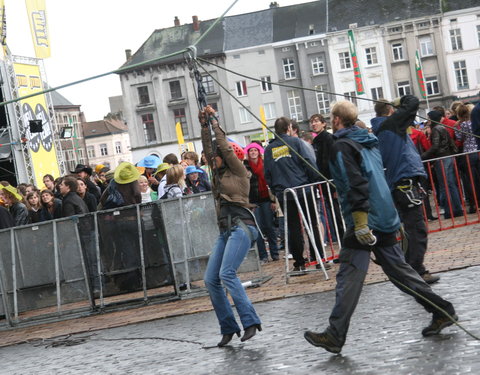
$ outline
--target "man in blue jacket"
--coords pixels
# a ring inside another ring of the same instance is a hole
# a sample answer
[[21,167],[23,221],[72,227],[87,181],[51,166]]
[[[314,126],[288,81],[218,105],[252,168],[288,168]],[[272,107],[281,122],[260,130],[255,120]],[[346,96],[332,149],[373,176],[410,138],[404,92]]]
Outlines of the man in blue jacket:
[[419,99],[412,95],[407,95],[400,98],[396,111],[389,103],[378,102],[375,106],[377,116],[371,120],[372,126],[379,142],[379,150],[382,156],[383,164],[386,169],[385,175],[397,209],[404,226],[407,239],[406,261],[428,283],[432,284],[438,281],[440,277],[429,274],[424,265],[424,261],[428,240],[427,230],[423,215],[422,205],[425,192],[421,185],[421,180],[427,177],[420,155],[408,133],[409,129],[415,118],[419,105]]
[[[458,319],[452,304],[434,293],[430,287],[406,262],[396,238],[400,223],[388,186],[385,180],[382,161],[378,146],[377,137],[354,125],[358,112],[354,104],[346,101],[336,103],[331,111],[331,122],[335,131],[335,140],[330,161],[330,170],[340,197],[341,206],[347,229],[343,241],[344,246],[339,253],[340,268],[337,274],[336,301],[329,319],[329,325],[323,333],[309,331],[305,332],[305,339],[314,346],[321,347],[333,353],[339,353],[344,345],[351,317],[357,305],[368,269],[371,251],[387,276],[402,291],[413,296],[425,309],[433,315],[430,325],[423,329],[422,334],[426,336],[435,335]],[[440,308],[436,309],[422,298],[426,299]],[[439,309],[445,310],[450,316],[449,318]]]
[[[279,136],[265,148],[264,160],[265,177],[267,184],[276,196],[283,210],[287,209],[288,237],[289,249],[294,259],[294,271],[302,273],[305,269],[305,260],[303,256],[303,236],[301,236],[301,228],[298,208],[291,193],[284,202],[283,191],[288,188],[292,188],[316,182],[318,178],[315,168],[316,162],[311,157],[311,152],[307,150],[303,140],[289,135],[292,130],[291,120],[282,116],[275,121],[275,131]],[[302,210],[306,216],[308,207],[310,214],[314,238],[321,257],[324,258],[322,251],[316,212],[315,213],[316,202],[309,189],[306,191],[307,203],[303,198],[303,191],[297,191]],[[310,257],[315,260],[315,254],[311,243],[310,246]],[[291,150],[295,150],[304,160]],[[311,165],[309,167],[305,162]]]

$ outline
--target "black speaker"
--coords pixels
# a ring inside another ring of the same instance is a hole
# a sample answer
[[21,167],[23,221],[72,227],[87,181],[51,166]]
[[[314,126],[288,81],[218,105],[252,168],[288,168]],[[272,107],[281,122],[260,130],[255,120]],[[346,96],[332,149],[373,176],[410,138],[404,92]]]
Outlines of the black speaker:
[[41,119],[35,120],[29,120],[30,133],[41,133],[43,130],[42,121]]

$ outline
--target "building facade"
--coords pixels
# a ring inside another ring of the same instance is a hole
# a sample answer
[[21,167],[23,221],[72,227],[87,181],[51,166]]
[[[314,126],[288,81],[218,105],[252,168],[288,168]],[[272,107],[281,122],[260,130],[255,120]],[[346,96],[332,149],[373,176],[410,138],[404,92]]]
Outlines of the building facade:
[[76,164],[88,164],[88,160],[86,150],[86,144],[81,124],[86,121],[84,114],[80,109],[81,105],[75,105],[71,103],[64,97],[56,91],[52,91],[51,96],[55,115],[57,131],[60,137],[62,151],[66,166],[67,171],[74,171]]
[[445,63],[448,81],[453,95],[459,98],[470,98],[476,96],[478,101],[478,94],[480,90],[480,6],[463,10],[458,10],[445,13],[441,23],[442,29],[441,37],[445,48]]
[[[470,97],[478,91],[480,79],[480,29],[479,8],[476,0],[466,0],[460,3],[447,0],[392,2],[357,0],[336,1],[319,0],[313,2],[283,7],[273,2],[269,9],[224,18],[197,47],[197,54],[214,64],[201,63],[204,86],[210,103],[217,108],[223,125],[232,139],[243,145],[254,139],[262,140],[262,127],[259,120],[261,107],[270,128],[277,117],[286,116],[296,120],[305,131],[309,128],[308,119],[314,112],[328,116],[331,103],[345,98],[356,103],[359,108],[359,116],[366,124],[374,114],[374,101],[383,98],[390,100],[406,94],[414,94],[421,99],[421,116],[435,105],[449,106],[456,97]],[[214,20],[200,21],[193,16],[193,23],[181,25],[176,18],[174,27],[156,30],[144,44],[121,68],[120,78],[122,85],[125,115],[131,135],[134,161],[152,153],[161,157],[170,152],[180,154],[175,124],[180,122],[186,144],[190,142],[195,151],[201,151],[194,83],[187,63],[183,55],[155,61],[154,57],[170,54],[191,45]],[[354,46],[362,79],[364,94],[357,93],[352,53]],[[425,88],[425,98],[418,83],[417,68],[422,65]],[[351,44],[349,29],[353,32],[355,43]],[[354,15],[364,14],[366,8],[369,14],[360,18]]]
[[109,119],[106,118],[100,121],[86,122],[82,124],[85,138],[87,154],[90,165],[93,169],[96,165],[101,164],[112,169],[116,168],[121,162],[132,162],[132,154],[130,150],[130,138],[127,126],[121,121],[113,118]]

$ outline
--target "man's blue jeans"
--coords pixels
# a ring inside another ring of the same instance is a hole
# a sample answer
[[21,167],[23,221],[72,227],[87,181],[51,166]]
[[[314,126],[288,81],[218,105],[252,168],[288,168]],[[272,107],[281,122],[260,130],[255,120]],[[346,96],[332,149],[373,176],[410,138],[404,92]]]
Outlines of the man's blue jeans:
[[[269,244],[270,254],[272,258],[279,258],[277,243],[276,242],[276,236],[274,231],[273,222],[274,219],[270,201],[266,201],[257,204],[257,207],[254,212],[257,222],[262,232],[267,239]],[[264,239],[260,236],[258,236],[257,240],[257,244],[260,260],[268,259],[268,253],[267,255]]]
[[[237,323],[231,305],[223,288],[222,283],[227,289],[233,300],[244,329],[253,325],[260,324],[260,320],[239,279],[236,272],[250,249],[253,242],[241,226],[233,226],[230,232],[221,233],[218,238],[209,259],[206,271],[204,277],[205,284],[208,290],[213,307],[219,321],[222,335],[235,333],[241,331]],[[258,230],[253,226],[247,226],[253,236],[255,240],[258,235]]]
[[[457,216],[462,214],[462,206],[456,181],[454,166],[453,157],[436,161],[435,166],[435,170],[439,184],[439,205],[444,208],[445,214],[445,218],[449,218],[453,216]],[[453,212],[450,211],[449,201],[447,197],[449,197]],[[445,185],[444,173],[445,173],[446,183]],[[442,163],[444,172],[442,171]]]

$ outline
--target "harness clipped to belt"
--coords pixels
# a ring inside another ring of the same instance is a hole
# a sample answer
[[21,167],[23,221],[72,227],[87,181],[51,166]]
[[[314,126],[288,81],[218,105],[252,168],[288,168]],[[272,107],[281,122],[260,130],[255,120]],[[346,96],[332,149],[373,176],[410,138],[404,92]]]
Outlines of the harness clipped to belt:
[[410,207],[416,206],[420,206],[423,202],[423,200],[426,195],[425,191],[419,182],[414,183],[413,179],[402,179],[399,185],[396,186],[396,189],[403,193],[411,204]]

